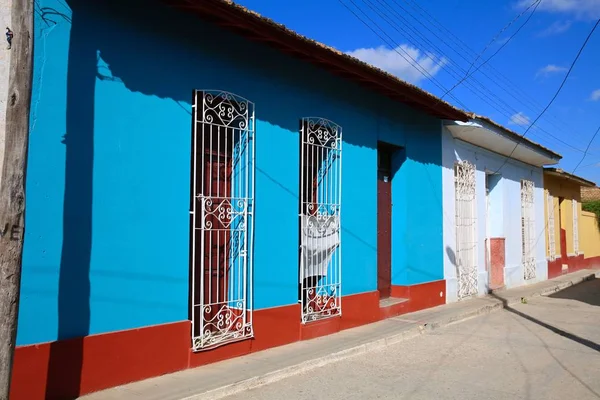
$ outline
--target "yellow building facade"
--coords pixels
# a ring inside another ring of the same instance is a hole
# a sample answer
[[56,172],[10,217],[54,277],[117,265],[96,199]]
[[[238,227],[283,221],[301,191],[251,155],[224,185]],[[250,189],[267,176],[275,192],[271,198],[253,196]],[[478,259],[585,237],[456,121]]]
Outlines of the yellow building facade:
[[544,172],[546,254],[548,261],[548,279],[553,278],[562,274],[572,272],[600,264],[600,233],[594,214],[582,212],[581,193],[581,187],[595,187],[594,183],[556,168],[546,168]]

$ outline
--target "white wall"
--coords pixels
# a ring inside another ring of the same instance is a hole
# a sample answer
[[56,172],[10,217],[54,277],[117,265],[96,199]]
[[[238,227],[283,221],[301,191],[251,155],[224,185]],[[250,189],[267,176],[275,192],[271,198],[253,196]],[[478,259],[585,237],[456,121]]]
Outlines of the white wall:
[[[543,169],[509,159],[499,172],[501,178],[495,190],[493,208],[502,212],[490,217],[490,230],[493,237],[505,237],[505,266],[504,283],[507,288],[538,282],[547,279],[547,262],[545,252],[545,231],[543,185]],[[488,289],[488,273],[486,269],[485,250],[486,228],[486,200],[485,183],[486,171],[491,172],[498,170],[505,161],[505,157],[453,138],[448,130],[444,126],[442,138],[443,154],[444,245],[445,249],[444,266],[447,302],[457,301],[457,276],[454,257],[456,253],[454,165],[456,161],[467,160],[476,166],[477,237],[478,239],[477,248],[478,290],[480,295],[486,294]],[[536,278],[525,282],[522,262],[521,200],[520,193],[521,178],[533,181],[535,185],[535,218],[536,244]]]

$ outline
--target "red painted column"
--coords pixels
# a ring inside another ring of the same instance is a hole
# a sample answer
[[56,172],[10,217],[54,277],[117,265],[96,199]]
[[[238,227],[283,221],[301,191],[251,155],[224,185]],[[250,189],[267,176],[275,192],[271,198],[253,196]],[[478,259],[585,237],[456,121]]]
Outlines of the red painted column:
[[505,253],[505,238],[490,238],[490,279],[490,289],[496,289],[500,288],[504,286]]

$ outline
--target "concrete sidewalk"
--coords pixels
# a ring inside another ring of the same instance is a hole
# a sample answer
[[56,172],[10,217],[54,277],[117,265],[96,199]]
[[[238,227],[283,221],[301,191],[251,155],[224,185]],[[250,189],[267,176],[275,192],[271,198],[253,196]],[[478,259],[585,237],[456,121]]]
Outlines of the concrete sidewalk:
[[218,399],[302,373],[315,368],[397,343],[415,337],[432,330],[497,310],[535,296],[548,295],[565,288],[582,282],[595,276],[600,277],[600,272],[585,270],[529,286],[497,292],[488,296],[441,306],[397,317],[308,341],[304,341],[193,369],[183,371],[94,393],[80,398],[87,400],[123,400],[127,399],[164,400],[183,400]]

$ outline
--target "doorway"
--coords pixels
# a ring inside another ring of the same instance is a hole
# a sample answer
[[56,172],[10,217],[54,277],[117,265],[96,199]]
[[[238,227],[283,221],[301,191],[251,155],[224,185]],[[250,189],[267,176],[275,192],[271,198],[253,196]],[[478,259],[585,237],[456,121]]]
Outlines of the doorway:
[[377,288],[381,299],[388,299],[391,295],[391,287],[392,275],[391,271],[392,217],[392,197],[393,159],[395,154],[398,150],[398,148],[388,144],[378,142],[377,188]]
[[501,184],[501,175],[496,173],[486,172],[486,219],[485,223],[486,233],[486,238],[485,242],[486,248],[486,268],[488,275],[488,288],[491,290],[498,289],[504,286],[505,250],[503,207],[503,202]]

